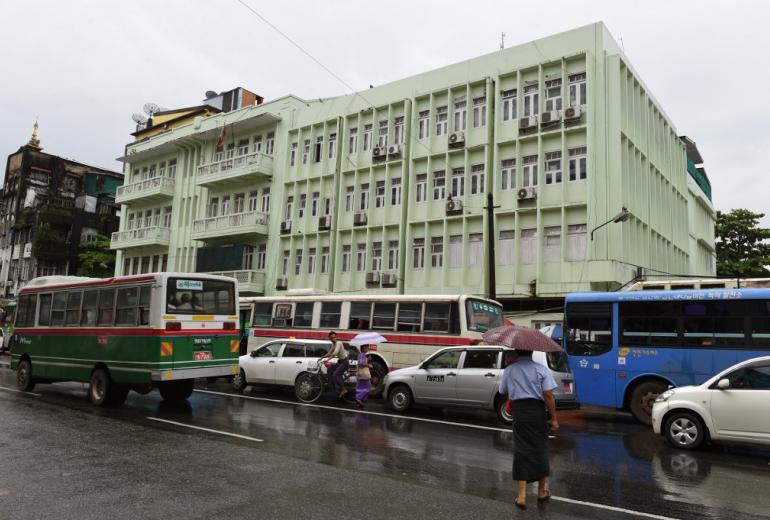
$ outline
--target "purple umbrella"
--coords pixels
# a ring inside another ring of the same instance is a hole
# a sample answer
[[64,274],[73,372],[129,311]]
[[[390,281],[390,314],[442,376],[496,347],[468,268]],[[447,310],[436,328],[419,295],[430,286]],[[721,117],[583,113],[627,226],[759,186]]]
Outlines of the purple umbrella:
[[499,345],[521,350],[549,352],[557,352],[562,350],[559,344],[535,329],[531,328],[514,325],[507,325],[489,330],[482,335],[484,342],[490,345]]

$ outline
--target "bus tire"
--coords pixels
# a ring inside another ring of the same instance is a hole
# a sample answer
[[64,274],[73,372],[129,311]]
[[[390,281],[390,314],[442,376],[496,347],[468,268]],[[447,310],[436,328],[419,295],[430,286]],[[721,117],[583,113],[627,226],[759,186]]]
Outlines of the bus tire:
[[89,383],[88,395],[91,403],[97,406],[106,406],[112,403],[112,395],[114,392],[112,383],[108,372],[104,367],[99,367],[92,372]]
[[630,411],[636,420],[647,426],[652,426],[651,414],[653,405],[657,396],[666,390],[667,384],[662,381],[656,380],[648,380],[637,384],[633,389],[630,397],[629,406]]
[[372,361],[370,366],[371,380],[371,388],[370,397],[380,397],[384,389],[384,382],[385,376],[389,373],[387,368],[381,361]]
[[388,397],[388,404],[391,410],[398,412],[405,412],[409,410],[413,403],[413,398],[412,393],[408,387],[403,384],[399,384],[390,390]]
[[243,369],[239,369],[239,373],[237,375],[233,376],[232,383],[233,390],[240,392],[246,389],[248,385],[245,373]]
[[159,386],[159,391],[163,399],[169,401],[183,401],[190,397],[194,389],[194,379],[186,379],[182,380],[162,382]]
[[32,376],[32,367],[29,359],[26,358],[21,360],[17,368],[16,377],[17,387],[20,391],[29,392],[33,390],[36,383]]

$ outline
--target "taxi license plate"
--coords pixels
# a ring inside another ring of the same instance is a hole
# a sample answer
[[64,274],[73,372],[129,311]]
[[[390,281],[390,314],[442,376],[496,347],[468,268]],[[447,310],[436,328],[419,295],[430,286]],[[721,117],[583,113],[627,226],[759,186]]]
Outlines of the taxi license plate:
[[571,394],[573,391],[572,386],[572,382],[564,382],[563,386],[563,390],[565,394]]
[[210,351],[197,351],[195,352],[194,353],[194,360],[199,361],[207,360],[211,360],[212,359],[212,355]]

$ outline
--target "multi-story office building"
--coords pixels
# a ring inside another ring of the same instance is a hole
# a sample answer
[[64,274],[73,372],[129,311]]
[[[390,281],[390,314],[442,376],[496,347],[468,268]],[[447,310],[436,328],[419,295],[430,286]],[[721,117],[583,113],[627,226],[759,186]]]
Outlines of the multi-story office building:
[[[688,175],[687,146],[601,22],[356,93],[327,99],[305,100],[291,96],[211,116],[127,147],[127,189],[152,170],[161,181],[118,199],[125,204],[120,232],[113,235],[113,247],[118,250],[117,274],[164,268],[186,271],[231,272],[241,280],[244,293],[274,294],[297,289],[338,292],[425,293],[490,293],[488,265],[495,264],[497,298],[513,310],[530,311],[560,307],[564,293],[577,290],[613,290],[635,278],[638,266],[681,275],[710,268],[693,247],[713,248],[713,212],[705,195],[695,209]],[[488,192],[494,196],[493,223],[485,210]],[[632,215],[602,227],[625,207]],[[496,254],[490,263],[490,245]]]

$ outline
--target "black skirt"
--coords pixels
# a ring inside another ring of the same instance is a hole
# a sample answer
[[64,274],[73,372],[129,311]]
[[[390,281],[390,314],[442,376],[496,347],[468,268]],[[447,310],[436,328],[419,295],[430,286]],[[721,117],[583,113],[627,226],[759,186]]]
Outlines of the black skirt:
[[513,402],[513,458],[512,475],[514,481],[534,482],[548,476],[550,472],[548,448],[548,433],[545,403],[537,399],[521,399]]

